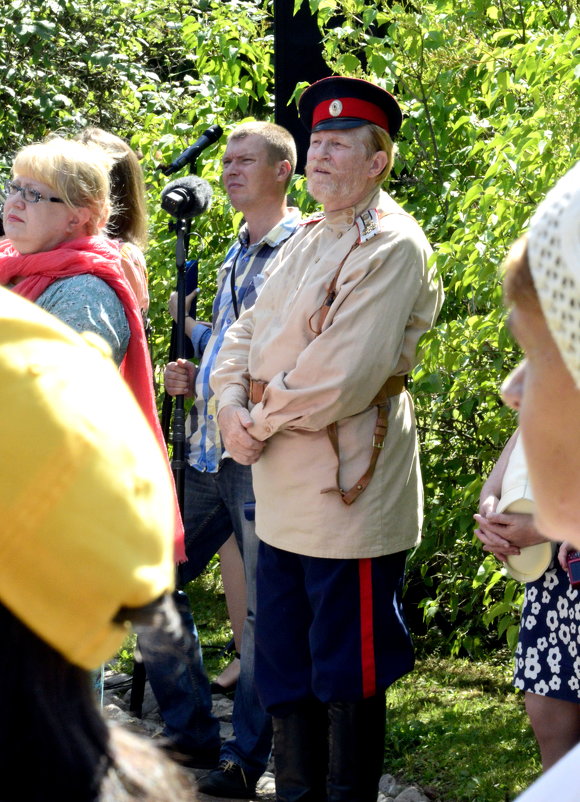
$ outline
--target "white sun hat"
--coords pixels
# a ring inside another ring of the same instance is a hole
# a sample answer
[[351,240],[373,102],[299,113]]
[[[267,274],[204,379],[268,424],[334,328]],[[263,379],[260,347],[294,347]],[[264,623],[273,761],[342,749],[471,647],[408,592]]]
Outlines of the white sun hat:
[[580,389],[580,161],[570,171],[566,173],[548,193],[531,219],[528,237],[528,254],[530,269],[547,324],[564,361],[576,384]]
[[[534,502],[528,474],[521,436],[518,435],[503,475],[501,493],[496,512],[534,514]],[[506,566],[511,575],[520,582],[531,582],[536,580],[544,573],[551,563],[555,550],[555,544],[549,540],[540,543],[521,548],[519,554],[508,556]]]

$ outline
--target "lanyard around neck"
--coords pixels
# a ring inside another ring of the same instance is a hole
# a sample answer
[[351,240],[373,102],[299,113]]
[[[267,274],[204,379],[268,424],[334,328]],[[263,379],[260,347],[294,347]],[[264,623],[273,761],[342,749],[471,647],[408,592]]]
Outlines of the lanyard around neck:
[[239,312],[238,301],[235,289],[236,270],[238,263],[242,250],[242,248],[240,248],[237,254],[231,269],[230,274],[230,281],[231,295],[235,318],[237,320],[239,316]]

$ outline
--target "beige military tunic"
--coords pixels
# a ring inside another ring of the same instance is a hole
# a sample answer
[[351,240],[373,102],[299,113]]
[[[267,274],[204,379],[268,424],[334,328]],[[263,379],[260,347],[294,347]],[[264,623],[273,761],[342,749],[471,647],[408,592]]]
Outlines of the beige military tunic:
[[[269,276],[254,307],[243,314],[228,331],[211,380],[221,408],[230,404],[249,406],[255,424],[250,433],[267,444],[252,470],[256,504],[256,530],[260,539],[275,547],[309,556],[332,558],[376,557],[414,547],[420,539],[423,501],[413,404],[407,391],[391,399],[388,434],[369,487],[348,507],[337,492],[322,492],[336,486],[337,458],[327,434],[327,425],[338,420],[341,488],[348,489],[365,473],[370,461],[377,409],[368,406],[389,376],[406,374],[415,366],[417,339],[434,324],[443,299],[441,285],[427,265],[431,250],[418,224],[383,191],[376,190],[355,208],[331,212],[320,222],[306,222],[285,246],[269,268]],[[351,250],[361,235],[356,219],[364,210],[379,210],[378,233]],[[315,333],[319,312],[336,269],[348,253],[337,282],[337,293],[318,337]],[[262,401],[254,406],[248,402],[249,377],[268,382]]]

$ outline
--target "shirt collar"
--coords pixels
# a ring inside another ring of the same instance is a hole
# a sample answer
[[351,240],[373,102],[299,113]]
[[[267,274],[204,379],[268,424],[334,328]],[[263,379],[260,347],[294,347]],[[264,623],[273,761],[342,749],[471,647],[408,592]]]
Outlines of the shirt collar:
[[243,248],[248,249],[254,249],[264,244],[267,244],[272,247],[276,247],[290,236],[295,230],[301,218],[300,211],[295,207],[289,207],[286,215],[256,243],[249,245],[249,234],[247,225],[245,222],[238,233],[238,240]]
[[327,224],[333,227],[347,228],[353,225],[357,216],[367,209],[377,207],[379,202],[380,186],[376,186],[356,205],[342,209],[325,213],[325,219]]

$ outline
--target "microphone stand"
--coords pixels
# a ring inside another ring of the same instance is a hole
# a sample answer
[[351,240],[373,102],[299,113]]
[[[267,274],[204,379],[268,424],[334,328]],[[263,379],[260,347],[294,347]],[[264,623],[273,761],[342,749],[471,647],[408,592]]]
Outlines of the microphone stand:
[[[176,249],[177,291],[177,322],[176,326],[177,358],[183,358],[185,354],[185,297],[186,293],[185,280],[185,272],[191,225],[191,219],[184,219],[180,218],[176,221],[175,228],[177,236]],[[183,513],[184,506],[185,438],[185,428],[184,395],[177,395],[175,399],[175,407],[173,417],[173,454],[172,465],[180,511]]]
[[[170,439],[170,434],[171,420],[173,412],[173,397],[165,391],[163,396],[161,416],[161,427],[166,444]],[[185,297],[197,288],[198,282],[198,260],[194,259],[185,262]],[[171,334],[168,361],[175,361],[178,356],[178,330],[176,321],[172,321]],[[191,358],[193,355],[193,348],[184,335],[183,341],[184,349],[181,355],[185,358]],[[189,316],[196,318],[197,297],[195,296],[192,301],[189,312]],[[174,224],[171,222],[171,230],[174,230]]]

